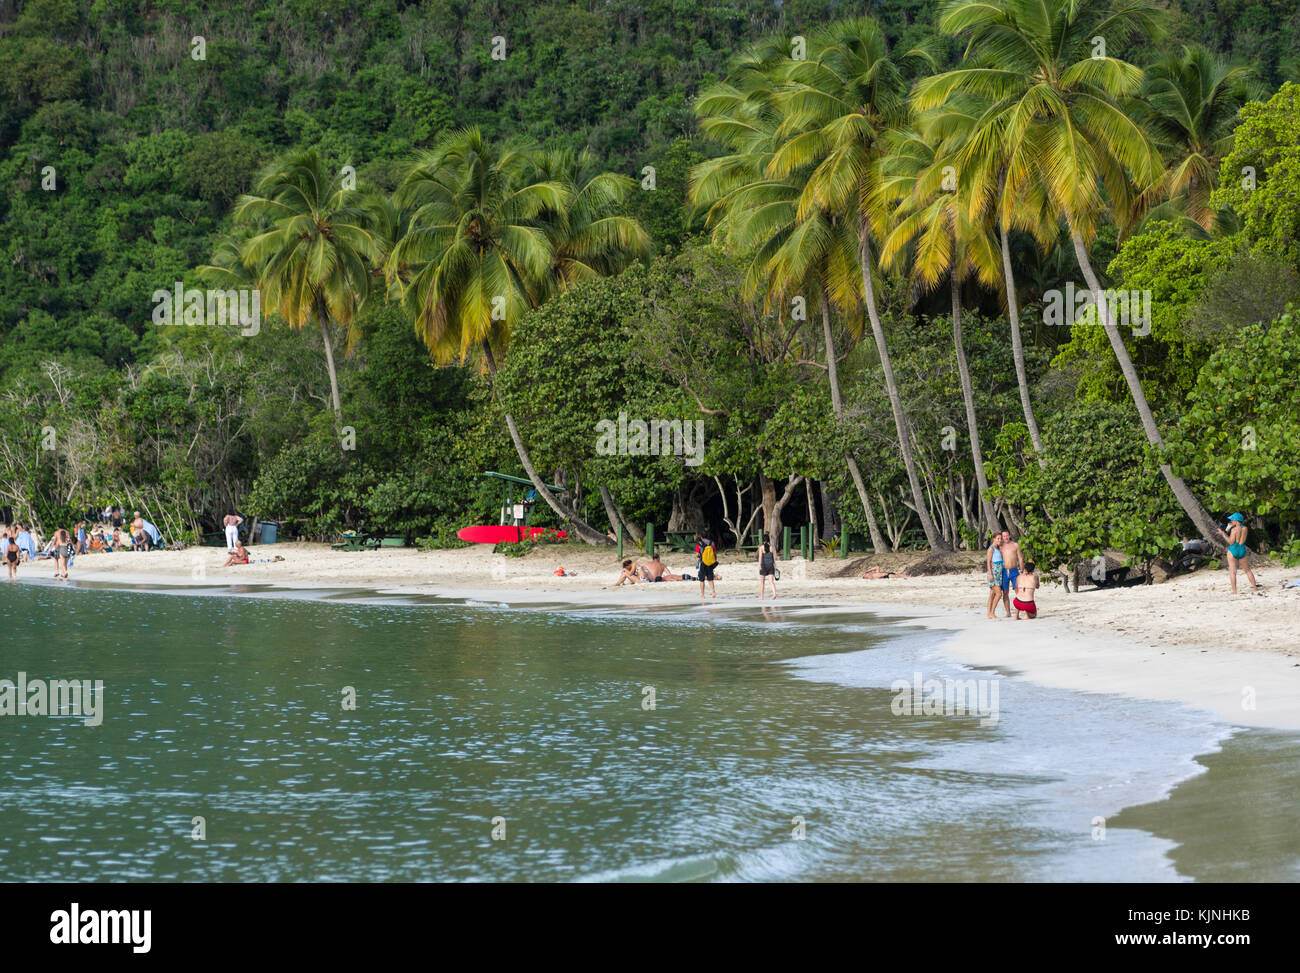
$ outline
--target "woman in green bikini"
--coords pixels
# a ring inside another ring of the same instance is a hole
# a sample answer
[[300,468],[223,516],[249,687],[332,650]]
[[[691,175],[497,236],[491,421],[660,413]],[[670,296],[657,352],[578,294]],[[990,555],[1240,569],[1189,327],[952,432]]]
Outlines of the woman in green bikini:
[[1231,589],[1233,594],[1237,594],[1237,573],[1239,565],[1244,571],[1254,590],[1259,587],[1249,565],[1249,551],[1245,545],[1248,529],[1244,523],[1244,516],[1239,513],[1230,514],[1228,531],[1218,530],[1219,535],[1228,543],[1228,553]]

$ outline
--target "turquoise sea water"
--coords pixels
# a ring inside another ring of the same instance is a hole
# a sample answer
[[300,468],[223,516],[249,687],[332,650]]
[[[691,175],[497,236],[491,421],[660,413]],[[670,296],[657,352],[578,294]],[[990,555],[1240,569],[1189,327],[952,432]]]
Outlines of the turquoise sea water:
[[[1047,689],[997,670],[970,670],[943,657],[940,633],[841,608],[760,607],[751,600],[667,608],[516,606],[445,598],[213,588],[202,594],[74,585],[20,583],[0,588],[7,628],[0,679],[103,679],[103,723],[91,728],[75,716],[0,716],[0,880],[366,881],[703,880],[1293,880],[1300,876],[1300,830],[1290,803],[1300,782],[1300,736],[1232,728],[1178,705]],[[890,685],[922,678],[997,682],[997,722],[983,727],[979,715],[899,715]]]

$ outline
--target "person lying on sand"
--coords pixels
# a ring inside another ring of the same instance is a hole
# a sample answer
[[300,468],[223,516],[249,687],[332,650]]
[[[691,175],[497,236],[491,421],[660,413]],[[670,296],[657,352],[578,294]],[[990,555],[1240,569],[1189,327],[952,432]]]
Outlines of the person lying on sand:
[[877,566],[872,566],[861,576],[867,580],[892,579],[910,577],[906,572],[891,572],[885,571]]
[[1015,610],[1014,620],[1019,620],[1023,611],[1030,620],[1036,618],[1037,610],[1035,599],[1035,592],[1038,585],[1034,562],[1026,561],[1016,579],[1015,595],[1012,603]]

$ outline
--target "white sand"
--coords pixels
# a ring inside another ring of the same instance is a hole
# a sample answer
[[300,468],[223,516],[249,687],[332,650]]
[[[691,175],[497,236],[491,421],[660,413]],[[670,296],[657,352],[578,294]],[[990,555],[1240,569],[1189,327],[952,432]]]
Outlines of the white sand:
[[[960,661],[1009,669],[1048,686],[1186,702],[1234,724],[1300,729],[1300,589],[1282,591],[1277,582],[1298,576],[1266,562],[1255,569],[1265,594],[1229,594],[1227,571],[1204,571],[1164,584],[1066,594],[1055,584],[1039,590],[1040,617],[1034,621],[985,618],[986,582],[981,572],[874,581],[835,576],[851,563],[833,559],[781,562],[780,604],[829,604],[924,617],[924,625],[955,631],[946,648]],[[110,583],[208,586],[249,583],[298,588],[370,588],[388,591],[455,594],[511,602],[545,601],[622,606],[700,602],[699,583],[679,582],[605,589],[619,574],[615,552],[568,545],[540,548],[520,559],[493,554],[488,546],[428,552],[392,548],[354,553],[333,552],[327,545],[295,543],[250,548],[254,557],[284,556],[284,561],[222,568],[226,552],[214,548],[81,556],[71,570],[72,579]],[[718,601],[757,603],[757,568],[753,560],[724,553],[718,568]],[[19,579],[52,579],[51,562],[22,566]],[[664,558],[675,571],[692,570],[693,556],[677,554]],[[906,557],[871,559],[898,571]],[[558,578],[551,573],[561,563],[577,576]]]

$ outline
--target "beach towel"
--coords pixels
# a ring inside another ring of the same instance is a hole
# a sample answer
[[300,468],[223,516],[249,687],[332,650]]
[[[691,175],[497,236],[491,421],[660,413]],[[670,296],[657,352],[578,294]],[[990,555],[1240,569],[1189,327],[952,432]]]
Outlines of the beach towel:
[[152,545],[156,546],[161,543],[161,534],[155,525],[146,520],[142,522],[144,532],[149,536]]
[[20,531],[16,539],[17,543],[20,550],[26,551],[29,559],[36,560],[37,550],[33,535],[27,531]]

